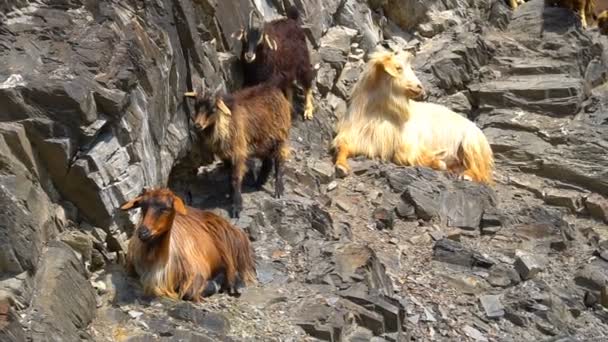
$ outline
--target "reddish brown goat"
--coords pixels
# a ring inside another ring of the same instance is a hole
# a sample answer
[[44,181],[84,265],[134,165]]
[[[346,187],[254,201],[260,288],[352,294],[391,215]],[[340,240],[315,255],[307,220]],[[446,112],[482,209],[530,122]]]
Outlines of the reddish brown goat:
[[121,210],[142,209],[142,217],[129,244],[127,256],[127,268],[139,276],[146,293],[176,299],[186,299],[196,301],[216,291],[212,277],[225,278],[224,288],[235,292],[240,282],[249,285],[256,282],[256,273],[253,250],[247,237],[240,229],[236,228],[223,218],[213,213],[185,206],[183,200],[168,189],[143,190],[140,195],[122,205]]
[[[312,101],[312,84],[314,77],[314,71],[312,67],[304,30],[300,25],[298,10],[294,7],[287,9],[287,18],[279,19],[266,23],[259,24],[254,22],[255,11],[250,12],[248,26],[232,36],[240,40],[242,44],[241,59],[243,63],[244,86],[252,86],[267,81],[278,72],[284,72],[288,77],[288,82],[292,84],[295,79],[304,89],[305,95],[305,102],[304,119],[312,119],[314,109]],[[290,86],[287,93],[288,99],[292,100],[292,89]]]
[[277,74],[271,80],[262,84],[240,90],[231,95],[211,94],[205,94],[204,86],[195,92],[186,93],[185,96],[196,96],[195,112],[196,110],[195,126],[209,144],[214,154],[232,167],[232,177],[231,181],[233,205],[232,216],[237,218],[242,208],[241,188],[243,177],[247,169],[246,163],[248,159],[253,157],[262,159],[262,166],[255,185],[260,188],[267,180],[273,165],[275,169],[275,197],[279,198],[283,193],[282,167],[289,155],[289,134],[291,126],[291,105],[285,96],[285,92],[288,85],[288,78],[281,74]]

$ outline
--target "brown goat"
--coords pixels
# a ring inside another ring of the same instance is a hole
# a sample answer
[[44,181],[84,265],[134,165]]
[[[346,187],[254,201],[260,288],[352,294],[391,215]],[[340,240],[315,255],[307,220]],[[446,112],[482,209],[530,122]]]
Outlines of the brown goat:
[[[278,19],[267,23],[254,23],[255,10],[250,12],[248,26],[232,35],[242,42],[241,57],[243,65],[244,86],[252,86],[267,81],[278,72],[283,72],[288,78],[290,85],[295,80],[304,88],[305,96],[305,102],[304,119],[313,119],[312,84],[314,77],[314,71],[312,67],[304,30],[300,25],[298,10],[294,7],[287,9],[287,18]],[[292,87],[288,87],[287,95],[291,103],[292,97]]]
[[215,291],[212,277],[225,278],[225,287],[231,291],[235,291],[240,282],[249,285],[256,282],[256,273],[253,250],[247,237],[240,229],[234,227],[225,219],[213,213],[185,206],[183,200],[168,189],[143,190],[140,195],[122,205],[121,210],[142,209],[142,217],[129,243],[127,255],[127,268],[139,276],[146,293],[176,299],[184,299],[198,301]]
[[282,167],[289,155],[289,134],[291,126],[291,105],[284,93],[288,85],[287,78],[282,74],[277,74],[269,81],[255,86],[242,89],[230,95],[212,94],[205,94],[204,87],[199,88],[198,92],[188,92],[185,96],[196,97],[195,112],[195,127],[209,143],[214,154],[232,167],[232,176],[231,180],[233,204],[232,217],[238,217],[242,207],[242,198],[241,191],[242,181],[247,169],[246,163],[248,159],[253,157],[262,159],[262,166],[256,184],[259,189],[267,180],[273,165],[275,169],[275,197],[279,198],[283,193]]

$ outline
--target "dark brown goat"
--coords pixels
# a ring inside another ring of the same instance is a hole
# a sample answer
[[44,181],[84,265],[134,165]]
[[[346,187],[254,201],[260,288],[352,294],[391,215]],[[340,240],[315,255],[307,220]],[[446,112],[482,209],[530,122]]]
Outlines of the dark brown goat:
[[291,105],[284,93],[289,85],[287,77],[283,74],[279,73],[269,81],[255,86],[242,89],[230,95],[212,94],[205,94],[204,87],[199,88],[196,92],[186,93],[186,96],[196,96],[195,115],[195,127],[204,137],[211,147],[213,153],[232,167],[232,176],[231,181],[233,205],[232,216],[237,218],[242,208],[241,184],[247,168],[246,161],[253,157],[262,159],[262,166],[255,186],[260,187],[266,182],[274,163],[275,173],[275,197],[280,197],[283,193],[282,167],[289,154],[289,133],[291,126]]
[[[233,35],[242,42],[241,59],[243,63],[244,86],[252,86],[266,81],[279,71],[286,74],[290,85],[295,80],[304,88],[305,96],[305,102],[304,119],[312,119],[314,109],[312,101],[312,84],[314,77],[314,72],[310,62],[310,58],[305,33],[299,22],[299,12],[294,6],[287,10],[287,18],[278,19],[268,23],[255,23],[254,18],[255,11],[250,12],[248,26]],[[291,87],[287,90],[287,95],[291,103],[293,91]]]

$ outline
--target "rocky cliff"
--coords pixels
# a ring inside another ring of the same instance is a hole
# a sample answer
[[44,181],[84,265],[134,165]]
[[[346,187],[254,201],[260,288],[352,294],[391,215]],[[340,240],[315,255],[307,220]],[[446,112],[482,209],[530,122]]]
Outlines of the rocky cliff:
[[[250,340],[403,341],[410,340],[525,341],[601,341],[608,335],[608,75],[608,38],[592,30],[582,30],[573,12],[545,6],[543,0],[531,0],[512,13],[504,1],[476,0],[154,0],[19,0],[0,3],[0,339],[10,341],[215,341]],[[292,4],[301,11],[315,64],[319,64],[315,86],[315,119],[308,123],[295,114],[292,134],[293,158],[288,164],[285,199],[275,200],[269,190],[244,193],[245,211],[236,224],[248,232],[257,252],[259,286],[248,289],[239,299],[218,294],[201,305],[143,297],[136,280],[126,277],[120,266],[135,220],[116,209],[144,186],[169,185],[195,206],[227,214],[227,177],[201,148],[189,120],[193,107],[182,95],[200,77],[212,88],[223,83],[229,90],[239,88],[238,44],[230,38],[255,6],[269,20],[280,16]],[[497,159],[496,186],[491,189],[423,168],[404,168],[361,159],[352,160],[354,175],[343,180],[335,179],[328,149],[336,119],[345,111],[348,94],[364,64],[366,53],[379,44],[416,51],[415,68],[432,101],[442,103],[475,121],[489,138]]]

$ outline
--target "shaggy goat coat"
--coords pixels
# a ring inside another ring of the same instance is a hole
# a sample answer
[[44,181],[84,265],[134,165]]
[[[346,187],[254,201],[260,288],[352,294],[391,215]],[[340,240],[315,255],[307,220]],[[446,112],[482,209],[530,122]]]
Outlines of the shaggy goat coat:
[[333,147],[338,154],[336,162],[338,168],[349,168],[345,163],[345,155],[362,155],[387,161],[391,161],[401,165],[420,165],[440,169],[450,168],[452,170],[464,169],[464,175],[480,182],[492,183],[493,155],[491,149],[483,133],[474,123],[441,105],[431,103],[414,101],[407,94],[415,93],[419,95],[422,91],[421,84],[413,72],[409,63],[411,55],[407,53],[396,55],[389,52],[380,52],[372,55],[362,75],[352,91],[351,99],[346,115],[338,122],[338,132],[333,142]]
[[[144,288],[145,293],[177,299],[188,299],[199,301],[210,280],[216,275],[225,272],[228,287],[234,287],[239,280],[247,285],[254,284],[256,280],[253,250],[246,235],[223,218],[213,213],[186,206],[178,199],[183,212],[166,209],[160,212],[153,212],[155,203],[171,201],[174,196],[169,190],[161,189],[142,195],[140,202],[144,210],[141,221],[129,243],[127,258],[127,268],[138,275]],[[152,232],[149,240],[144,241],[139,237],[141,229],[148,229]],[[123,210],[139,207],[139,203],[131,201],[123,205]]]

